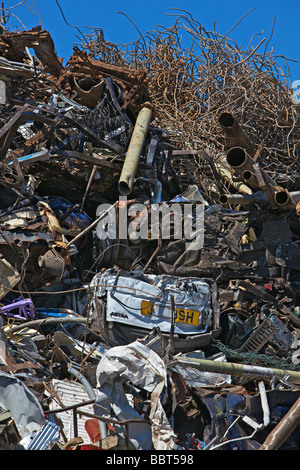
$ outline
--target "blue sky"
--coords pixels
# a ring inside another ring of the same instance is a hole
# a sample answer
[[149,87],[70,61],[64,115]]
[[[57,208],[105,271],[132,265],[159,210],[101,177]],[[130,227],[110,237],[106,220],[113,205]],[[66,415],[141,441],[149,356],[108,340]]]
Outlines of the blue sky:
[[[207,30],[213,30],[215,24],[216,33],[226,34],[241,18],[253,8],[257,7],[250,14],[237,25],[229,35],[238,45],[242,44],[246,47],[254,34],[262,32],[254,38],[254,46],[263,38],[269,39],[272,29],[274,18],[276,18],[275,27],[272,38],[269,43],[268,50],[273,48],[276,53],[299,62],[289,62],[291,77],[291,81],[300,80],[300,50],[299,46],[300,26],[300,0],[187,0],[183,1],[175,0],[152,0],[145,2],[134,0],[58,0],[67,21],[70,25],[77,26],[85,35],[90,31],[87,27],[98,27],[103,29],[105,39],[116,44],[131,42],[138,40],[138,32],[127,16],[134,22],[143,35],[148,31],[155,30],[158,24],[168,27],[174,23],[174,14],[178,13],[178,9],[183,9],[188,12]],[[57,53],[66,62],[72,52],[72,45],[79,42],[75,35],[80,36],[76,28],[69,27],[64,20],[57,4],[56,0],[26,0],[32,12],[23,5],[19,6],[12,11],[23,22],[27,29],[40,24],[40,15],[42,27],[49,30],[54,40]],[[4,1],[5,8],[19,4],[20,0]],[[10,23],[12,30],[14,24],[20,28],[20,24],[16,17]]]

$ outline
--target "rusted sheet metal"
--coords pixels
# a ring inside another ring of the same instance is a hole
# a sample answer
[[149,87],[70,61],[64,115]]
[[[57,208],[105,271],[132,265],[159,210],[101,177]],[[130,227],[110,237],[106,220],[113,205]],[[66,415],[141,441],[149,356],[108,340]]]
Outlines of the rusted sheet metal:
[[54,44],[51,36],[49,32],[45,30],[42,30],[35,28],[29,31],[23,31],[15,33],[14,32],[10,33],[6,32],[0,36],[0,49],[6,58],[22,62],[24,57],[24,47],[33,48],[37,56],[40,60],[45,68],[47,70],[57,78],[63,69],[61,62],[57,57],[54,50]]
[[14,374],[18,372],[19,371],[31,369],[37,369],[39,370],[41,368],[39,364],[27,361],[27,362],[22,363],[18,363],[11,366],[8,366],[0,365],[0,371]]
[[70,66],[71,72],[72,70],[75,74],[77,71],[81,74],[90,74],[96,76],[111,76],[121,80],[127,85],[132,84],[146,82],[147,80],[147,76],[146,71],[140,70],[135,70],[124,67],[111,64],[94,59],[88,56],[84,51],[80,51],[78,48],[74,48],[74,53],[70,57],[68,62]]
[[114,163],[107,158],[103,157],[105,156],[98,155],[94,153],[93,155],[85,154],[81,153],[77,151],[67,150],[63,151],[58,151],[52,156],[56,157],[55,156],[63,158],[68,157],[72,158],[91,163],[96,166],[102,167],[113,170],[117,172],[121,171],[122,167],[119,163]]
[[100,95],[105,78],[112,78],[114,82],[124,92],[124,100],[121,106],[122,110],[130,109],[135,114],[137,114],[147,95],[147,86],[148,78],[145,70],[136,70],[107,63],[92,58],[82,51],[75,47],[73,53],[70,57],[66,67],[62,71],[58,80],[58,84],[63,83],[68,83],[67,90],[71,91],[73,87],[73,79],[76,88],[82,99],[82,103],[94,107],[97,99]]

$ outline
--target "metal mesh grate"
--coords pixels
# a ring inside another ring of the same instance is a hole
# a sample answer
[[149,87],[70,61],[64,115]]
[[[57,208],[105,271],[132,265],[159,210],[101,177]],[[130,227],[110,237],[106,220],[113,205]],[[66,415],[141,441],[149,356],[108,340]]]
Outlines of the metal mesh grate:
[[82,122],[97,135],[98,138],[109,143],[112,142],[126,148],[128,144],[129,138],[129,129],[132,125],[127,116],[122,111],[119,102],[120,98],[116,95],[115,90],[111,83],[107,83],[111,86],[105,87],[96,107],[89,112],[83,111],[79,109],[72,110],[72,115]]

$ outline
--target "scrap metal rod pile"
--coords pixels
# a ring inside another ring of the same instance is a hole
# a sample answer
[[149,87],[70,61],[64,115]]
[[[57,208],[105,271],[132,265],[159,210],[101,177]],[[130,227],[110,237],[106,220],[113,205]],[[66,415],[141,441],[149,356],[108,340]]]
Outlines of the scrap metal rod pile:
[[264,146],[261,156],[263,165],[272,177],[282,174],[295,178],[299,169],[299,108],[292,103],[289,77],[288,60],[272,50],[268,51],[268,44],[271,38],[260,38],[262,32],[254,34],[247,47],[238,46],[229,36],[208,31],[186,11],[182,10],[178,13],[174,13],[175,19],[174,24],[169,28],[158,25],[155,31],[148,32],[134,43],[117,45],[105,41],[102,30],[95,30],[84,37],[81,46],[95,57],[113,64],[146,70],[149,78],[149,92],[156,111],[156,123],[170,131],[172,139],[183,146],[208,150],[212,155],[216,156],[225,149],[227,144],[216,117],[223,111],[231,111],[244,127],[256,148],[263,141]]
[[300,257],[299,106],[290,90],[287,60],[268,50],[270,39],[253,36],[245,49],[236,44],[226,35],[208,31],[189,14],[180,9],[171,28],[158,27],[130,44],[117,45],[106,41],[100,27],[83,36],[65,65],[56,54],[53,38],[40,27],[10,31],[7,24],[17,15],[3,8],[0,42],[0,449],[54,450],[236,450],[299,449],[300,351]]

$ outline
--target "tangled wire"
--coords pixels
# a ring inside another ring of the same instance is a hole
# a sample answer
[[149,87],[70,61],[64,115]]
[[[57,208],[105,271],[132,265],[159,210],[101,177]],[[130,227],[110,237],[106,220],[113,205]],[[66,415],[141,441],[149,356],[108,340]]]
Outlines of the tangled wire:
[[292,99],[289,75],[288,60],[267,50],[273,33],[273,29],[269,39],[263,38],[255,47],[252,45],[255,37],[263,32],[253,35],[248,46],[243,50],[232,40],[228,36],[208,31],[186,11],[180,10],[172,27],[168,28],[158,25],[155,31],[149,32],[133,43],[118,45],[105,41],[102,29],[95,29],[81,41],[81,48],[87,51],[94,58],[116,65],[146,70],[149,78],[149,94],[156,110],[155,116],[157,125],[166,129],[178,147],[204,150],[217,160],[226,148],[226,141],[217,118],[222,111],[230,111],[240,123],[256,147],[263,142],[264,146],[261,155],[265,170],[274,178],[284,177],[295,182],[299,168],[299,143],[300,138],[299,117],[299,106]]

